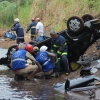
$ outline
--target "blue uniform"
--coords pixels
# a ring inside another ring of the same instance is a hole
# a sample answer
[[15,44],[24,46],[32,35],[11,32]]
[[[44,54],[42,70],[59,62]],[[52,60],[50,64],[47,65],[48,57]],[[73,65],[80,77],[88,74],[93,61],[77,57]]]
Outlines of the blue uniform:
[[24,31],[22,27],[18,21],[15,25],[14,23],[14,28],[10,29],[13,31],[16,31],[17,37],[17,43],[24,42]]
[[47,72],[54,68],[53,62],[51,61],[50,57],[46,51],[42,52],[39,52],[36,57],[36,60],[41,64],[43,72]]
[[11,58],[12,66],[12,70],[16,70],[25,68],[26,67],[25,63],[26,65],[26,55],[27,51],[23,49],[20,49],[14,53],[13,54]]
[[[61,60],[63,66],[60,67],[67,73],[68,72],[70,72],[68,61],[67,57],[68,51],[67,53],[68,49],[67,43],[64,37],[60,35],[59,34],[56,38],[52,38],[51,43],[51,52],[55,53],[56,55],[57,53],[57,57],[62,59]],[[56,66],[55,68],[57,68]]]
[[32,21],[32,22],[28,27],[27,31],[29,31],[31,28],[31,35],[34,35],[36,30],[36,24],[38,24],[34,21]]
[[56,54],[62,56],[63,55],[67,55],[68,47],[66,41],[64,37],[60,35],[59,35],[54,39],[52,39],[51,44],[51,51],[55,53],[58,53]]

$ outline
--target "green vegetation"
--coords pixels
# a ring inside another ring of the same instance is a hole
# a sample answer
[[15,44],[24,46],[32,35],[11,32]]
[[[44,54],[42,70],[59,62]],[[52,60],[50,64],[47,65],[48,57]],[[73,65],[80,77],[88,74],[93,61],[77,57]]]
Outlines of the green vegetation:
[[31,7],[32,2],[33,4],[33,0],[0,0],[0,10],[1,8],[0,13],[0,28],[11,27],[13,23],[14,18],[18,18],[17,17],[21,20],[20,21],[23,25],[24,26],[27,22],[30,17]]
[[32,17],[41,17],[43,24],[44,22],[45,30],[50,31],[52,29],[57,30],[55,31],[60,31],[64,29],[66,29],[66,22],[69,17],[74,16],[80,16],[80,17],[85,14],[90,14],[94,16],[98,14],[100,14],[100,0],[0,0],[0,26],[1,28],[10,27],[13,23],[13,19],[17,17],[19,18],[22,25],[23,25],[25,29],[29,23]]
[[98,0],[34,0],[33,8],[35,8],[33,12],[35,16],[37,16],[41,18],[46,28],[49,30],[53,29],[57,31],[62,31],[60,30],[66,29],[66,23],[65,23],[68,18],[72,16],[80,16],[80,17],[84,15],[85,14],[90,14],[94,16],[100,13],[100,1]]

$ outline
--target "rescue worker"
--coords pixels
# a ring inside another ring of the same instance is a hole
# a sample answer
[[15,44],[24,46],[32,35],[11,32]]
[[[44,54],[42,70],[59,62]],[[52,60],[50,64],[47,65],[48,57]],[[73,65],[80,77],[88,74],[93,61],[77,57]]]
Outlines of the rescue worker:
[[52,58],[56,57],[55,56],[53,53],[49,53],[44,50],[43,51],[39,51],[39,48],[38,47],[34,47],[33,50],[34,54],[36,55],[36,59],[40,64],[42,66],[42,70],[44,74],[46,79],[49,78],[51,78],[51,76],[53,73],[54,64],[53,63],[51,59]]
[[37,23],[36,22],[34,18],[32,18],[32,22],[28,27],[26,33],[31,29],[31,41],[34,41],[35,39],[36,26]]
[[[13,73],[17,76],[23,76],[27,79],[29,79],[33,78],[35,74],[41,71],[41,66],[40,65],[30,53],[28,52],[29,50],[31,52],[33,51],[33,49],[32,45],[28,45],[26,46],[26,44],[22,43],[20,43],[19,46],[18,52],[17,50],[16,52],[12,54],[11,61],[12,69]],[[32,65],[28,64],[27,63],[27,59],[29,59],[34,63]],[[25,47],[27,49],[25,50]],[[29,74],[30,72],[30,76]],[[28,50],[28,51],[27,51],[26,50]]]
[[40,38],[39,37],[44,35],[44,25],[43,24],[40,20],[40,18],[36,18],[36,22],[37,22],[35,36],[36,34],[36,39]]
[[60,68],[60,64],[59,66],[58,60],[55,54],[47,51],[48,47],[44,45],[40,47],[40,52],[42,52],[46,51],[49,55],[53,55],[51,57],[51,59],[54,65],[53,72],[52,76],[55,77],[59,77],[60,73],[59,74]]
[[70,72],[70,70],[67,57],[68,53],[67,50],[68,52],[68,48],[67,43],[64,37],[58,34],[54,31],[51,31],[50,33],[51,39],[52,37],[51,44],[51,52],[55,53],[57,56],[57,58],[61,58],[61,60],[62,64],[61,69],[63,69],[63,70],[67,76]]
[[20,19],[16,18],[15,17],[14,22],[13,28],[11,28],[12,31],[16,31],[17,36],[17,40],[16,43],[18,44],[24,42],[24,31],[22,27],[19,22],[19,20]]

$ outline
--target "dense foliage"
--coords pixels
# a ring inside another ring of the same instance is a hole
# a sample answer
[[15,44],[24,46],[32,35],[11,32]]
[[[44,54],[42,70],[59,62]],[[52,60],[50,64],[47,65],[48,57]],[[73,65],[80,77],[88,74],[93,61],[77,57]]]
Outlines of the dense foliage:
[[0,0],[0,27],[12,26],[14,18],[18,17],[18,18],[22,17],[23,18],[28,18],[29,17],[29,13],[31,9],[30,10],[31,6],[32,2],[33,4],[33,0]]

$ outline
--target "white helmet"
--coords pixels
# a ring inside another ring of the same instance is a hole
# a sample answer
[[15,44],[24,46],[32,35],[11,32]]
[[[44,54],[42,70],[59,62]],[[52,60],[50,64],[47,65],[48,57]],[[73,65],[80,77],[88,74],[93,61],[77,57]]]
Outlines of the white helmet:
[[15,18],[14,20],[15,22],[19,22],[19,18]]
[[49,48],[48,47],[44,45],[40,47],[40,51],[45,51]]

